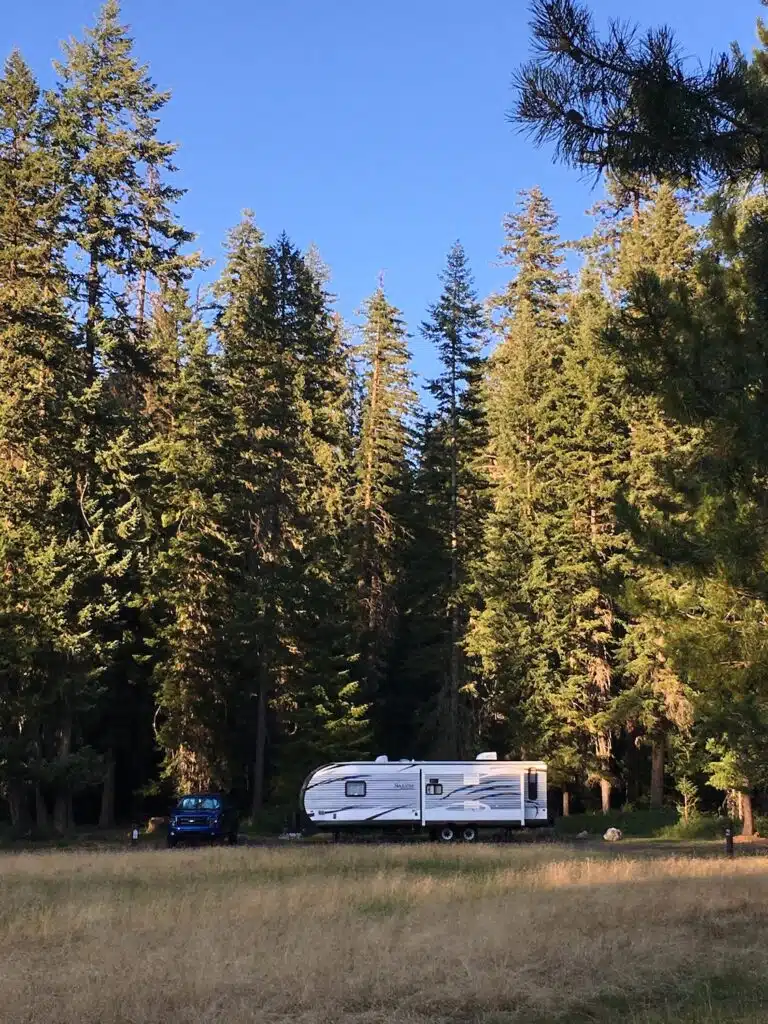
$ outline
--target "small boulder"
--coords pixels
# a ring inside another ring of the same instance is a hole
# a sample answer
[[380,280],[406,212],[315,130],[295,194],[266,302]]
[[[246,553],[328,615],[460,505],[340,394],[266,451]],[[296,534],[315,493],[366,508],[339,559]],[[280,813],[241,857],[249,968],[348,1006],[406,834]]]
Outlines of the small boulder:
[[587,830],[583,830],[576,835],[576,838],[580,839],[584,839],[589,838],[590,834]]
[[622,833],[619,829],[614,827],[610,827],[604,834],[603,838],[607,841],[613,842],[618,841],[622,839]]

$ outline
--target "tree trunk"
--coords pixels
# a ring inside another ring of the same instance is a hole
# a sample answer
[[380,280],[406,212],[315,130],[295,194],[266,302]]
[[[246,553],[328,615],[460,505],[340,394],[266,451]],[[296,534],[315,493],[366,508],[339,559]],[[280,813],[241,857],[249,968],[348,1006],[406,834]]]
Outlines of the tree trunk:
[[89,251],[89,267],[87,277],[87,307],[85,329],[85,346],[88,363],[88,372],[90,377],[95,376],[96,358],[96,327],[99,313],[98,306],[100,289],[99,260],[96,242]]
[[568,789],[563,788],[562,793],[562,813],[563,817],[568,817],[570,814],[570,793]]
[[[68,781],[59,781],[55,799],[53,815],[54,830],[63,835],[73,824],[72,815],[72,800]],[[71,751],[72,735],[72,722],[70,714],[66,714],[61,726],[59,737],[59,747],[58,754],[60,762],[65,763]]]
[[63,835],[72,827],[73,823],[72,804],[71,795],[65,791],[57,793],[54,805],[53,818],[53,823],[55,831],[59,834]]
[[101,799],[99,822],[99,827],[103,829],[113,828],[115,824],[115,760],[112,748],[107,751]]
[[741,792],[741,799],[742,835],[751,837],[754,832],[754,820],[753,813],[752,796],[750,792]]
[[48,810],[44,796],[39,785],[35,787],[35,800],[36,822],[37,828],[42,831],[48,830],[49,822]]
[[[604,731],[597,734],[595,738],[595,751],[597,755],[597,761],[598,769],[601,773],[600,779],[601,803],[602,812],[607,814],[610,810],[611,792],[612,788],[611,777],[612,736],[609,731]],[[607,670],[604,674],[605,679],[610,679]],[[600,658],[599,663],[604,666],[604,661]],[[605,686],[606,693],[609,687]]]
[[140,340],[143,338],[145,321],[146,298],[147,290],[147,273],[144,269],[140,274],[137,304],[137,334]]
[[381,371],[380,339],[377,335],[370,395],[370,414],[369,437],[365,440],[368,446],[363,489],[363,510],[364,516],[360,574],[362,602],[369,635],[367,642],[369,647],[366,659],[365,674],[366,691],[369,696],[377,691],[375,683],[377,674],[376,657],[379,639],[377,630],[381,617],[382,591],[380,575],[374,565],[373,556],[375,536],[375,526],[373,516],[373,489],[376,472],[376,449],[378,438],[378,406]]
[[459,696],[460,680],[460,659],[459,636],[458,608],[454,607],[451,612],[451,638],[450,667],[448,703],[448,757],[459,759],[462,755],[461,729],[459,720],[460,714]]
[[609,813],[611,808],[611,790],[612,788],[610,780],[606,778],[600,778],[601,804],[602,812],[605,814]]
[[266,694],[266,672],[262,669],[262,677],[258,696],[256,738],[253,771],[253,782],[251,812],[254,818],[262,808],[264,797],[264,783],[267,733],[266,726],[266,713],[267,709]]
[[664,737],[653,739],[651,755],[651,776],[650,805],[651,809],[661,809],[663,805],[665,750]]
[[10,808],[11,826],[15,832],[23,834],[29,829],[29,812],[26,789],[23,784],[12,782],[7,785],[6,798]]
[[461,754],[459,693],[461,685],[460,636],[460,611],[458,603],[458,457],[458,429],[455,354],[451,360],[451,458],[450,499],[451,518],[450,527],[450,549],[451,553],[450,574],[451,625],[450,680],[449,711],[452,749],[450,756],[460,758]]

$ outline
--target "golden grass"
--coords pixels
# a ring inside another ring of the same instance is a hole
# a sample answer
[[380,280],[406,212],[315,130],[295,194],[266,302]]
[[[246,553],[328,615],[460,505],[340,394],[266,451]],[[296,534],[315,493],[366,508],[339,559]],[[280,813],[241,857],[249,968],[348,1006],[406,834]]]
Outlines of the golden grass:
[[190,1022],[342,1024],[551,1021],[759,1021],[763,996],[768,1001],[768,859],[602,858],[545,847],[308,847],[250,848],[116,853],[70,852],[11,854],[0,857],[0,1021],[16,1024],[178,1024]]

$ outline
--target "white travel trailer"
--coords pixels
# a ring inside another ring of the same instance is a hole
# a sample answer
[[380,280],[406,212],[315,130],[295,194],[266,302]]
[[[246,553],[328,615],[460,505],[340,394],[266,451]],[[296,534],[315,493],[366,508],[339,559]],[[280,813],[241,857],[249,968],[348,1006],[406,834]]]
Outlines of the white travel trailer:
[[495,753],[486,752],[478,755],[475,761],[389,761],[386,756],[379,756],[372,762],[349,762],[328,764],[317,769],[308,776],[301,790],[300,805],[310,825],[316,829],[337,832],[347,829],[376,828],[427,829],[434,838],[447,842],[460,838],[468,842],[476,840],[480,827],[509,829],[548,825],[546,763],[538,761],[498,761]]

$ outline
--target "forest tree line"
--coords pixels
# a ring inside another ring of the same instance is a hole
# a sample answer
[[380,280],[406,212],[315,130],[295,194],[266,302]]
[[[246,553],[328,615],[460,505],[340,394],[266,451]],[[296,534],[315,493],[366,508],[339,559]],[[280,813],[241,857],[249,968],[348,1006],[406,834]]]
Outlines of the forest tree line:
[[[523,192],[504,222],[501,256],[509,281],[497,295],[479,296],[461,243],[452,246],[416,334],[434,349],[440,372],[418,394],[403,315],[380,281],[353,326],[337,313],[328,271],[315,248],[302,252],[285,236],[267,240],[249,213],[228,233],[222,270],[210,288],[198,285],[206,263],[177,214],[176,147],[162,138],[163,95],[138,60],[115,0],[108,0],[92,30],[65,45],[54,88],[42,92],[19,52],[9,56],[0,83],[0,790],[14,827],[67,830],[77,817],[109,827],[153,798],[210,787],[234,792],[245,812],[292,806],[306,771],[324,761],[369,756],[471,758],[481,749],[546,760],[563,808],[681,804],[687,813],[727,800],[752,831],[752,802],[768,785],[768,211],[754,124],[709,156],[695,129],[644,148],[640,115],[635,148],[610,148],[610,130],[574,141],[594,112],[590,68],[619,96],[622,72],[639,77],[645,57],[629,41],[606,83],[608,56],[580,8],[566,0],[542,1],[534,29],[562,65],[530,66],[521,74],[521,117],[607,173],[588,238],[563,240],[552,203],[536,186]],[[756,111],[768,95],[764,50],[728,70]],[[556,105],[570,72],[586,98],[584,111]],[[721,84],[676,79],[681,105]]]

